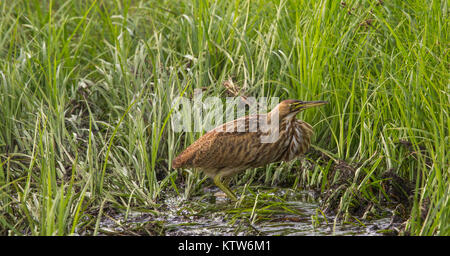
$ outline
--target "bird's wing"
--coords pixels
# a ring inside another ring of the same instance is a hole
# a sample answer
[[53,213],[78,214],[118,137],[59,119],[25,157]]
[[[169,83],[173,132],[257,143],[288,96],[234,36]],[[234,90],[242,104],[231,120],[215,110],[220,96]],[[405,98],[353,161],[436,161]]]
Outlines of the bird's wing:
[[[196,167],[204,169],[239,168],[243,168],[255,159],[256,150],[259,146],[260,142],[261,131],[255,130],[249,130],[250,119],[254,118],[254,116],[246,116],[244,122],[240,122],[241,118],[217,127],[201,137],[187,148],[174,160],[172,164],[174,168],[187,167]],[[240,126],[245,125],[245,130]]]
[[202,136],[188,147],[173,160],[172,165],[175,168],[179,168],[183,167],[187,168],[192,167],[197,167],[199,158],[202,154],[201,152],[208,151],[214,141],[216,136],[216,132],[210,131]]

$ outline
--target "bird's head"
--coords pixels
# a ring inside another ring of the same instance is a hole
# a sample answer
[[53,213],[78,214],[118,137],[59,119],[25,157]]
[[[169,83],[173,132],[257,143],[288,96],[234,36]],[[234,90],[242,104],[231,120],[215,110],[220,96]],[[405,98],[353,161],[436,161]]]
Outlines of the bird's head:
[[280,104],[276,107],[278,110],[280,119],[288,118],[292,118],[299,112],[312,107],[319,106],[329,103],[326,101],[304,101],[289,99],[290,100],[285,100],[279,103]]

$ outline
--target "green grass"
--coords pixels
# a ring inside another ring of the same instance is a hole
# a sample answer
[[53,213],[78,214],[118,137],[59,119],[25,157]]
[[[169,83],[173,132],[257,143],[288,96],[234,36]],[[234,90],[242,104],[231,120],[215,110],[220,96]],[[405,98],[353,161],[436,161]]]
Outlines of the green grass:
[[[338,204],[334,209],[344,219],[349,219],[357,205],[379,205],[394,202],[386,188],[390,173],[412,184],[404,231],[414,235],[450,235],[449,94],[448,1],[358,1],[293,1],[131,1],[96,0],[86,1],[0,1],[0,235],[67,235],[89,229],[97,233],[99,220],[105,207],[124,212],[134,209],[156,210],[168,190],[181,195],[196,195],[207,180],[197,173],[176,172],[169,166],[176,154],[199,137],[201,133],[173,133],[170,122],[171,100],[180,95],[191,96],[195,88],[205,88],[205,96],[228,96],[222,83],[231,76],[247,96],[329,100],[329,105],[301,113],[301,118],[315,126],[314,149],[304,160],[247,171],[232,182],[238,185],[256,183],[275,184],[286,182],[289,186],[314,188],[324,194],[335,188]],[[350,182],[339,183],[340,178],[347,170]]]

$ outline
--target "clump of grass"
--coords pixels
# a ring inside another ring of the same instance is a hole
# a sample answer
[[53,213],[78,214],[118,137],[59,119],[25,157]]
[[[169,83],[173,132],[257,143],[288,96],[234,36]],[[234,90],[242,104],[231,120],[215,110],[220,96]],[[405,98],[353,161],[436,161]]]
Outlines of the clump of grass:
[[[105,207],[126,212],[132,209],[155,209],[167,191],[189,195],[195,194],[205,178],[197,173],[179,173],[171,169],[170,163],[175,155],[201,135],[197,133],[175,133],[171,128],[170,116],[173,99],[181,94],[191,96],[195,88],[202,88],[207,96],[226,96],[226,89],[219,85],[230,77],[246,91],[246,95],[330,101],[327,106],[302,113],[301,118],[314,125],[313,150],[301,161],[272,165],[256,170],[248,170],[231,183],[243,185],[254,182],[315,188],[326,195],[337,184],[335,211],[342,216],[350,216],[357,205],[380,205],[383,200],[390,200],[387,184],[398,177],[413,186],[409,191],[405,230],[414,235],[450,235],[449,179],[448,60],[448,7],[445,1],[313,1],[205,1],[183,2],[168,0],[161,2],[133,1],[47,1],[0,1],[0,235],[68,235],[87,229],[95,229]],[[354,169],[338,168],[343,162]]]

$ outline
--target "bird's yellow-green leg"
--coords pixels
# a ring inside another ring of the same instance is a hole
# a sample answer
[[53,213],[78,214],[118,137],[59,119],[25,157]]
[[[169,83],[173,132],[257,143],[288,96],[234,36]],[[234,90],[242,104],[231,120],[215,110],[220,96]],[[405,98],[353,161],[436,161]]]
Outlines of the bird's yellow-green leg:
[[223,177],[222,185],[223,183],[225,186],[229,188],[229,184],[231,180],[231,177],[229,176],[225,176],[227,177]]
[[[229,188],[228,186],[223,183],[222,184],[221,178],[222,180],[222,176],[218,174],[218,175],[215,176],[213,180],[214,180],[214,182],[222,191],[226,193],[226,194],[231,200],[236,201],[237,201],[237,197],[234,194]],[[225,178],[227,179],[225,181],[227,185],[229,180],[229,179]]]

